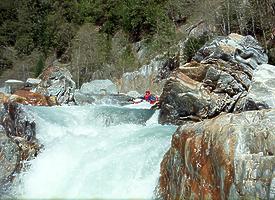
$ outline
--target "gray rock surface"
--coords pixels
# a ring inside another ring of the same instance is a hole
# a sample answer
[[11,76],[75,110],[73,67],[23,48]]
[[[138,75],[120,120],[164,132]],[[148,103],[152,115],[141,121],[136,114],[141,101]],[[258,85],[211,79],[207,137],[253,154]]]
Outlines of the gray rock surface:
[[56,67],[49,67],[45,70],[43,72],[39,77],[42,81],[39,84],[33,91],[39,93],[40,93],[46,96],[55,96],[59,104],[67,104],[73,101],[73,97],[75,88],[75,83],[72,79],[72,76],[69,71],[65,68],[63,68],[55,66]]
[[[181,124],[188,120],[195,121],[199,121],[206,118],[211,118],[216,116],[223,112],[240,112],[246,110],[254,110],[268,108],[265,102],[259,101],[255,102],[252,98],[245,98],[250,91],[250,89],[255,69],[261,71],[261,64],[267,63],[267,57],[263,50],[259,45],[257,41],[250,36],[241,36],[236,34],[232,34],[226,37],[218,37],[200,49],[191,62],[179,67],[171,73],[164,87],[163,92],[160,98],[160,104],[161,110],[159,119],[160,123],[168,123]],[[256,88],[255,83],[253,88]],[[261,91],[256,89],[259,93]]]
[[86,83],[85,84],[84,82],[79,91],[83,94],[99,95],[104,94],[104,95],[111,94],[117,94],[118,92],[116,85],[111,81],[107,79],[105,80],[94,80],[90,82]]

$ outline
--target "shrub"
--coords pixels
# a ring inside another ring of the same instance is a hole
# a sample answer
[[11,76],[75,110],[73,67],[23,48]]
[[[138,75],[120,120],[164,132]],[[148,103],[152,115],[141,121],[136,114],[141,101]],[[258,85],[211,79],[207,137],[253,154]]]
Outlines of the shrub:
[[197,37],[192,37],[188,38],[188,39],[185,45],[183,52],[183,54],[187,60],[187,62],[191,61],[192,58],[199,49],[209,40],[208,36],[204,35],[203,36]]

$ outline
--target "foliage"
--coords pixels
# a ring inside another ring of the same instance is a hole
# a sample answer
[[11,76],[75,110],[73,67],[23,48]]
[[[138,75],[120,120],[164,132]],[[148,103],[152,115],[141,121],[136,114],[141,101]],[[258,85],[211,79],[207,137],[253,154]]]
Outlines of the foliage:
[[15,48],[20,52],[24,54],[30,54],[34,48],[34,43],[32,38],[28,35],[24,35],[17,37],[17,39],[15,44]]
[[190,62],[192,58],[195,54],[209,39],[207,36],[201,36],[197,38],[196,37],[192,37],[188,38],[188,39],[183,50],[183,54],[189,63],[189,60]]
[[[165,1],[159,0],[70,0],[45,0],[41,1],[33,0],[4,0],[0,5],[0,44],[8,46],[17,44],[19,53],[24,54],[30,54],[31,48],[29,47],[41,49],[45,54],[50,49],[55,49],[58,56],[64,53],[79,26],[86,22],[90,22],[97,26],[100,26],[100,31],[110,36],[114,35],[119,30],[123,30],[129,37],[131,41],[138,41],[145,37],[156,34],[160,28],[163,29],[167,26],[169,19],[166,14]],[[25,43],[29,44],[27,48],[21,47]]]
[[45,64],[44,65],[44,60],[42,56],[40,56],[38,61],[34,69],[35,77],[38,77],[42,72],[44,68]]

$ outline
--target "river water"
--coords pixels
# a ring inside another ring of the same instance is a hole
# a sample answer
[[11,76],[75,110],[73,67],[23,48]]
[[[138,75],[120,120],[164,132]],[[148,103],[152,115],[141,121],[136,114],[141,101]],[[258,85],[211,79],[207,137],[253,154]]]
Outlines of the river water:
[[[176,128],[175,126],[162,126],[157,123],[158,113],[139,108],[126,108],[110,106],[67,106],[62,107],[27,107],[29,113],[32,114],[36,121],[37,137],[44,147],[41,153],[34,159],[29,162],[30,166],[29,169],[19,175],[19,181],[13,192],[17,198],[23,198],[32,199],[43,198],[74,198],[127,199],[149,199],[153,197],[159,174],[160,163],[165,153],[169,148],[171,137]],[[138,122],[137,118],[145,118]]]

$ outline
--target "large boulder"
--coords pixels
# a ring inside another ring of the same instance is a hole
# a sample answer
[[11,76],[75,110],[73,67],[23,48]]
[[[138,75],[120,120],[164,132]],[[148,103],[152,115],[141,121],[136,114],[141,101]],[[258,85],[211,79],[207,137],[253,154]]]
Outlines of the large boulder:
[[274,199],[275,197],[275,127],[275,110],[262,110],[260,111],[251,111],[238,114],[223,114],[218,117],[200,122],[187,124],[180,127],[173,136],[170,149],[166,153],[162,162],[160,171],[161,175],[157,189],[157,194],[160,199],[170,200],[177,199]]
[[206,118],[211,118],[216,116],[222,112],[237,112],[245,110],[261,109],[269,107],[263,102],[254,102],[251,98],[238,104],[248,93],[251,86],[254,71],[257,67],[260,71],[261,65],[267,63],[267,59],[266,55],[255,39],[250,36],[243,36],[232,34],[226,37],[219,37],[206,45],[200,49],[191,62],[179,67],[173,71],[165,84],[160,100],[160,123],[168,123],[181,124],[185,121],[190,120],[195,121],[199,121]]
[[195,55],[192,59],[198,62],[205,61],[209,59],[222,59],[226,61],[229,61],[233,63],[238,63],[253,69],[257,68],[257,65],[269,62],[268,61],[268,57],[265,53],[264,48],[260,45],[258,41],[251,36],[243,36],[233,33],[227,36],[221,36],[216,38],[210,42],[206,43]]
[[43,72],[39,77],[41,81],[38,85],[33,91],[34,92],[39,93],[45,96],[55,96],[59,104],[67,104],[71,102],[73,102],[73,98],[75,87],[75,83],[72,79],[72,76],[69,71],[65,68],[58,67],[56,66],[51,66],[53,67],[49,67],[45,70]]
[[5,81],[5,92],[11,94],[12,94],[16,91],[23,88],[25,83],[23,81],[19,80],[14,80],[10,79],[10,80]]
[[133,98],[129,96],[122,93],[119,93],[117,88],[115,84],[111,81],[107,79],[108,80],[94,80],[90,82],[86,83],[85,83],[81,86],[80,90],[75,92],[74,98],[77,105],[94,104],[117,104],[122,105],[129,104],[130,102]]
[[90,82],[86,83],[83,83],[83,84],[80,89],[80,92],[84,94],[98,95],[103,94],[117,94],[118,92],[116,85],[111,81],[107,79],[105,80],[94,80]]

